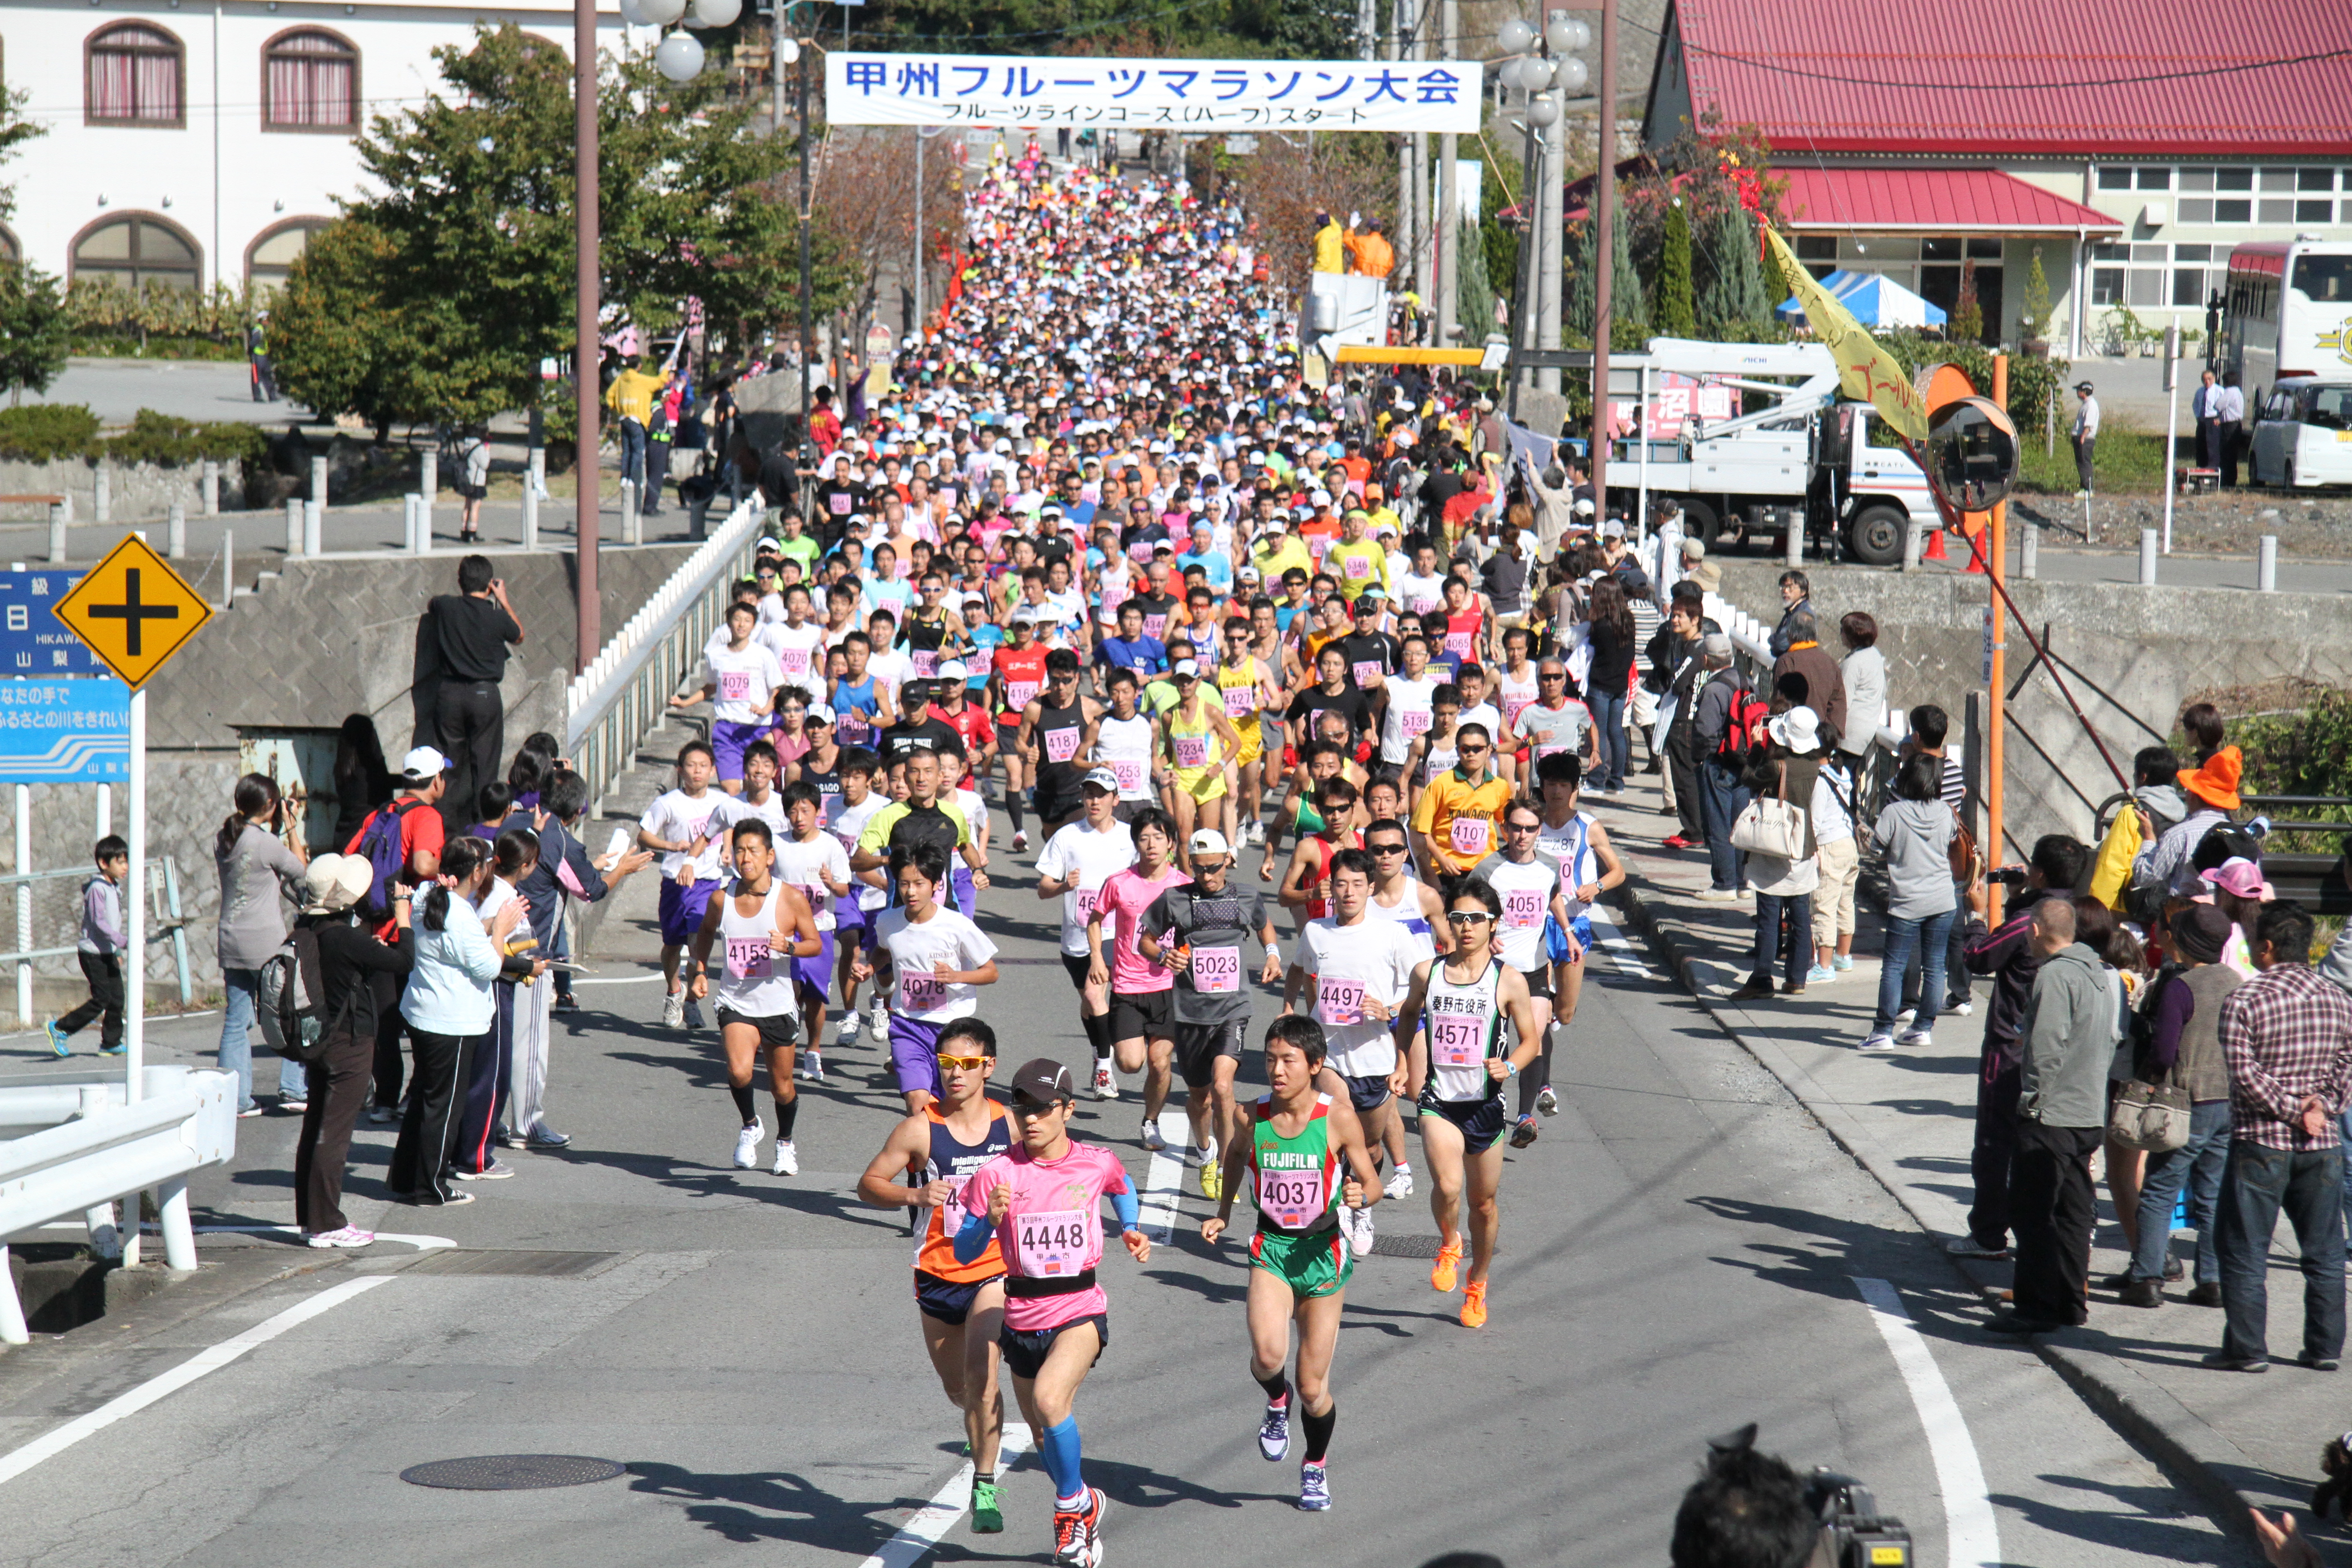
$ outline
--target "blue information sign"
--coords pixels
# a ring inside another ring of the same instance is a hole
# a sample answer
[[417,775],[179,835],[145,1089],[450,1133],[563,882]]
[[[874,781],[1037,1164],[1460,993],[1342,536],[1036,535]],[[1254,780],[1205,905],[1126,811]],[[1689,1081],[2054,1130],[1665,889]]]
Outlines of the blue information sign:
[[101,675],[110,673],[87,647],[51,613],[51,606],[63,597],[82,574],[78,571],[0,571],[0,676]]
[[130,777],[130,689],[120,680],[110,678],[0,679],[0,783],[124,783]]

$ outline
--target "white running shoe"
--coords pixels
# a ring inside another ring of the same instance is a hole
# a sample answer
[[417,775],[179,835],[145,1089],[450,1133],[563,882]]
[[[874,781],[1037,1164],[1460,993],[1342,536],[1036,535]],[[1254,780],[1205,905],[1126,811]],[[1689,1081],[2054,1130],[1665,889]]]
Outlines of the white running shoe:
[[1187,1148],[1184,1158],[1186,1165],[1192,1169],[1215,1165],[1220,1152],[1218,1141],[1212,1135],[1205,1146]]
[[1318,1511],[1330,1510],[1331,1503],[1325,1467],[1323,1463],[1309,1461],[1302,1463],[1298,1507],[1301,1510]]
[[1025,829],[1015,831],[1011,844],[1014,852],[1024,852],[1029,847],[1029,837]]
[[1553,1088],[1548,1084],[1539,1090],[1535,1106],[1539,1113],[1547,1117],[1556,1116],[1559,1109],[1559,1100]]
[[756,1117],[753,1121],[743,1126],[740,1131],[733,1160],[734,1168],[750,1170],[756,1168],[759,1147],[764,1136],[764,1123]]
[[1391,1200],[1399,1200],[1411,1197],[1413,1190],[1413,1184],[1411,1170],[1403,1168],[1395,1168],[1382,1187],[1383,1196]]
[[800,1169],[795,1144],[793,1141],[781,1139],[777,1142],[772,1171],[775,1175],[796,1175]]
[[684,1027],[685,994],[683,990],[669,992],[665,999],[662,1018],[663,1026],[671,1029],[679,1029]]
[[1140,1123],[1140,1136],[1144,1146],[1150,1152],[1158,1153],[1165,1152],[1169,1146],[1166,1139],[1154,1121],[1147,1120]]
[[1290,1443],[1289,1403],[1286,1399],[1281,1405],[1270,1404],[1265,1406],[1258,1436],[1263,1456],[1269,1462],[1278,1462],[1286,1458]]
[[859,1038],[863,1025],[862,1014],[853,1008],[845,1016],[838,1037],[838,1043],[845,1045],[854,1043]]
[[1974,1013],[1973,1001],[1965,999],[1952,1005],[1946,1011],[1951,1015],[1960,1016],[1969,1016]]
[[1874,1031],[1859,1045],[1858,1049],[1864,1053],[1877,1054],[1891,1052],[1895,1048],[1895,1038],[1891,1033],[1885,1031]]
[[1119,1094],[1118,1085],[1107,1061],[1098,1061],[1093,1079],[1093,1090],[1097,1101],[1116,1100]]
[[869,1026],[877,1043],[887,1043],[889,1030],[889,1020],[886,1004],[877,997],[871,1005],[869,1016]]
[[1931,1029],[1916,1026],[1903,1030],[1896,1037],[1896,1044],[1907,1047],[1926,1047],[1933,1045]]
[[1351,1254],[1359,1257],[1369,1256],[1372,1251],[1375,1239],[1374,1222],[1369,1210],[1341,1208],[1342,1224],[1347,1224],[1349,1215],[1353,1215],[1353,1226],[1349,1240]]
[[821,1054],[816,1048],[812,1048],[805,1053],[800,1075],[805,1080],[820,1084],[825,1081]]

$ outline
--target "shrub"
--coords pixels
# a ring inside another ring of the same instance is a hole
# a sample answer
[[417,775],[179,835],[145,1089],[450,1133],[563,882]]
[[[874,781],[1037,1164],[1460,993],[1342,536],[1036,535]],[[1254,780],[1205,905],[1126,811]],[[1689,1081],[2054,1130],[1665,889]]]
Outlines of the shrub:
[[182,466],[207,459],[242,461],[258,459],[267,450],[267,440],[257,426],[238,423],[201,424],[142,408],[137,412],[129,429],[104,443],[105,453],[119,461],[152,463],[164,466]]
[[98,444],[99,421],[89,406],[78,405],[37,404],[0,409],[0,457],[37,462],[87,456]]

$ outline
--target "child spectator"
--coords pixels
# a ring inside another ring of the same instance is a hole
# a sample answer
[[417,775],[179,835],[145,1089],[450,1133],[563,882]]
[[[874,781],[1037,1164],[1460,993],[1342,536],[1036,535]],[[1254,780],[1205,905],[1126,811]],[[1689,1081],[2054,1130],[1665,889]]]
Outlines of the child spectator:
[[70,1054],[69,1037],[102,1015],[100,1051],[109,1055],[123,1051],[124,985],[121,954],[127,942],[121,887],[129,871],[128,847],[120,836],[109,835],[98,841],[93,850],[99,872],[84,885],[81,928],[76,953],[89,987],[89,1000],[46,1026],[54,1051],[59,1058]]

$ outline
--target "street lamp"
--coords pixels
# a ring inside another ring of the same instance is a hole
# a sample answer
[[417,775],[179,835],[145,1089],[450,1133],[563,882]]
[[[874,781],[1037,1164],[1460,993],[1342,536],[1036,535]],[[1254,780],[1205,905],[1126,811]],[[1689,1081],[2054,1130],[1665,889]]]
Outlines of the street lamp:
[[[1565,98],[1581,92],[1590,78],[1587,66],[1573,51],[1590,46],[1590,29],[1582,23],[1555,11],[1542,30],[1518,16],[1507,19],[1496,32],[1496,47],[1507,58],[1498,74],[1506,86],[1519,90],[1525,98],[1523,167],[1528,171],[1524,205],[1528,223],[1513,302],[1514,342],[1528,349],[1557,350],[1559,345],[1562,132]],[[1544,391],[1558,391],[1557,367],[1538,367],[1534,384]],[[1511,412],[1516,416],[1517,394],[1527,376],[1514,374],[1510,393]]]

